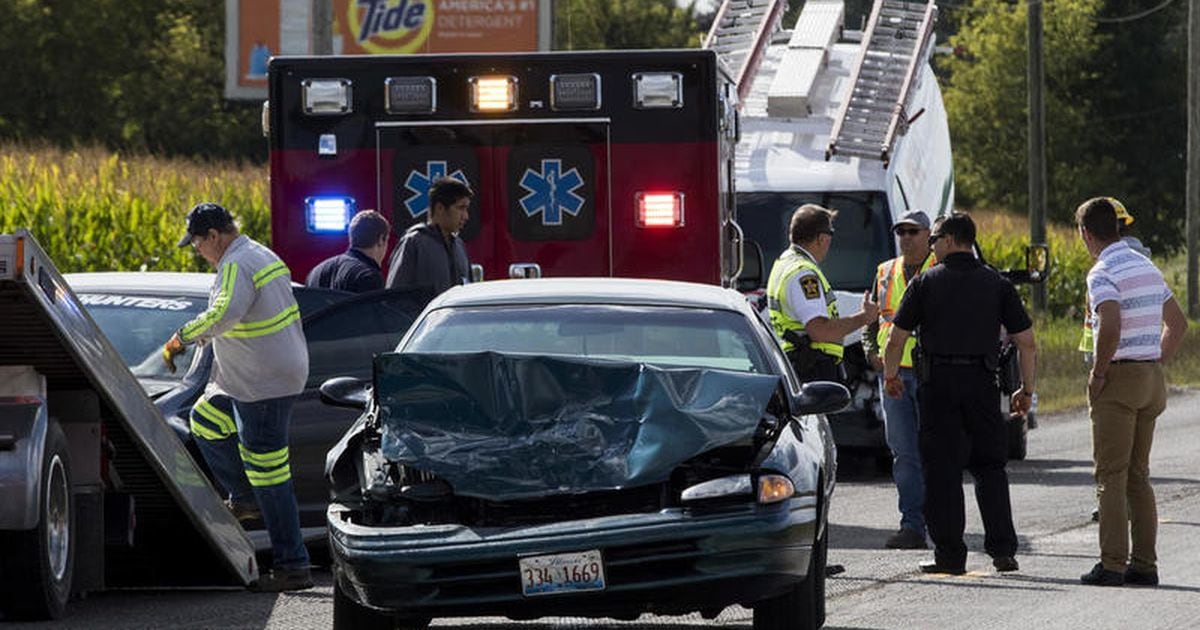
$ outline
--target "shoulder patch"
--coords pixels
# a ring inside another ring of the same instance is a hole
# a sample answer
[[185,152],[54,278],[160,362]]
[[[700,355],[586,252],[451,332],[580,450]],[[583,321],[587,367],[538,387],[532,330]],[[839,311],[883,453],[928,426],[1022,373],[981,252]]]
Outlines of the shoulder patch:
[[820,284],[818,278],[810,275],[800,279],[800,284],[803,290],[805,298],[812,299],[819,297],[820,293]]

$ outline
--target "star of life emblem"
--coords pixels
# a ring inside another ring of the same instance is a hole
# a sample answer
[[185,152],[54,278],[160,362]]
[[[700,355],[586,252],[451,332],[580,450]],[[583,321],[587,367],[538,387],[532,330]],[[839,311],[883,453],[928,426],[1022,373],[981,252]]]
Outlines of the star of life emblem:
[[[447,176],[448,167],[446,161],[431,160],[426,162],[426,169],[424,173],[417,170],[411,170],[405,182],[405,188],[413,193],[404,203],[411,216],[415,219],[427,213],[430,207],[429,192],[432,182],[439,178]],[[448,175],[469,186],[466,176],[461,169],[457,169]]]
[[540,172],[527,168],[519,183],[528,193],[518,201],[526,216],[531,217],[540,213],[542,225],[562,225],[564,213],[576,217],[582,209],[585,199],[574,191],[583,186],[584,182],[577,169],[573,167],[564,173],[562,169],[562,159],[542,159]]

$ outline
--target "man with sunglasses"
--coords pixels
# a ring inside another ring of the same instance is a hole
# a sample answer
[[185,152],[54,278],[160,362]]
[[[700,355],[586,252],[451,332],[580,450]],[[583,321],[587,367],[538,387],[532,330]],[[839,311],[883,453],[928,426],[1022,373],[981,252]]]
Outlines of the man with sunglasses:
[[[900,529],[886,540],[885,547],[892,549],[926,549],[926,526],[923,514],[924,500],[924,485],[918,441],[919,409],[916,395],[917,385],[912,355],[916,340],[911,337],[904,346],[898,374],[906,388],[900,397],[881,396],[886,440],[893,455],[892,471],[898,494],[898,507],[901,514]],[[883,388],[881,355],[891,330],[894,316],[909,283],[919,274],[930,268],[936,260],[929,243],[930,221],[926,212],[913,210],[903,214],[894,224],[893,231],[897,238],[901,255],[879,265],[871,296],[880,308],[880,318],[869,327],[863,337],[864,349],[872,364],[881,373],[879,388]]]
[[308,377],[308,352],[288,268],[270,249],[240,233],[230,213],[217,203],[203,202],[193,207],[187,215],[187,229],[178,247],[192,246],[217,272],[206,310],[180,328],[164,345],[162,356],[169,370],[175,371],[174,359],[188,344],[213,344],[211,380],[190,413],[191,432],[218,485],[227,496],[227,506],[240,521],[261,516],[269,533],[273,555],[273,569],[252,586],[253,590],[275,592],[310,588],[313,584],[299,522],[298,507],[291,478],[288,437],[291,410]]
[[969,216],[958,212],[936,220],[929,241],[940,263],[911,280],[894,317],[884,353],[884,385],[887,396],[901,397],[907,387],[899,373],[906,344],[916,330],[923,357],[916,366],[920,415],[919,446],[925,482],[925,520],[935,548],[934,561],[919,564],[922,572],[964,574],[968,551],[963,540],[965,522],[962,474],[964,467],[974,476],[976,497],[985,532],[984,546],[998,571],[1017,571],[1017,538],[1013,524],[1007,474],[1007,423],[1001,412],[996,374],[1001,327],[1007,330],[1019,349],[1023,387],[1011,395],[1010,408],[1016,415],[1029,411],[1034,386],[1035,346],[1032,323],[1013,285],[974,255],[976,228]]
[[804,382],[818,380],[841,382],[845,380],[842,374],[843,338],[848,334],[874,321],[878,315],[878,308],[864,293],[862,311],[849,317],[840,317],[832,288],[818,265],[830,251],[834,233],[833,224],[836,212],[814,204],[804,204],[794,212],[789,225],[790,247],[783,252],[773,265],[767,285],[768,311],[772,325],[799,379]]

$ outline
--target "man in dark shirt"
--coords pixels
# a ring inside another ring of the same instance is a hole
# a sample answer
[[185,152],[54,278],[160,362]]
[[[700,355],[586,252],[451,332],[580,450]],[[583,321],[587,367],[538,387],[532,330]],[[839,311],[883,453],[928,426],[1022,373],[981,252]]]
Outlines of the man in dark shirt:
[[985,529],[985,548],[998,571],[1017,571],[1017,539],[1012,520],[1007,474],[1007,425],[1001,412],[996,372],[1001,326],[1012,336],[1020,353],[1023,387],[1012,394],[1010,409],[1018,414],[1028,411],[1032,400],[1036,351],[1031,322],[1012,283],[974,257],[975,225],[968,215],[957,213],[937,220],[929,240],[940,263],[912,280],[895,315],[884,357],[885,391],[892,397],[904,393],[899,370],[905,342],[916,329],[922,354],[918,371],[918,398],[921,422],[919,444],[926,487],[925,515],[929,534],[935,545],[934,561],[920,563],[922,572],[964,574],[967,552],[963,539],[965,525],[962,470],[967,467],[975,479],[976,498]]
[[451,177],[442,177],[432,183],[429,192],[430,207],[427,222],[411,226],[401,238],[392,256],[387,281],[387,288],[430,288],[436,295],[455,285],[470,282],[470,265],[464,245],[458,234],[466,224],[469,217],[468,211],[473,193],[465,183]]
[[373,210],[363,210],[352,218],[349,228],[349,249],[344,253],[324,260],[311,270],[306,280],[306,286],[317,288],[328,288],[357,293],[367,292],[384,288],[381,264],[386,254],[391,224],[381,214]]

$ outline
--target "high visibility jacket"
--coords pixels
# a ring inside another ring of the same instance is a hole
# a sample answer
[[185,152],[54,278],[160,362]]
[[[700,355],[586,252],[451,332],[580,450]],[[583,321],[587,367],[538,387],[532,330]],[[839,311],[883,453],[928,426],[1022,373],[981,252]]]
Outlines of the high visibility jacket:
[[[884,352],[888,338],[893,327],[893,319],[908,285],[904,272],[903,256],[883,262],[878,266],[875,284],[879,291],[880,322],[876,339],[880,354]],[[912,353],[917,340],[911,336],[905,344],[900,367],[913,367]],[[918,270],[918,274],[930,268],[936,262],[936,258],[931,252]]]
[[[826,302],[826,310],[830,319],[838,318],[836,298],[832,291],[831,286],[815,262],[794,247],[790,247],[782,253],[773,266],[769,277],[767,289],[768,311],[774,330],[783,341],[782,346],[785,351],[791,351],[796,346],[784,337],[786,332],[794,331],[798,334],[806,334],[805,324],[789,317],[782,306],[787,302],[786,288],[790,281],[802,271],[809,270],[813,271],[819,280]],[[839,343],[829,343],[812,341],[810,337],[810,345],[814,349],[830,355],[840,361],[843,355],[843,346]]]
[[308,356],[306,342],[301,326],[299,308],[292,292],[290,272],[284,263],[269,249],[241,234],[232,242],[217,264],[217,276],[210,292],[208,308],[182,327],[178,334],[184,343],[212,341],[214,354],[211,383],[235,400],[251,402],[302,393],[308,374]]

